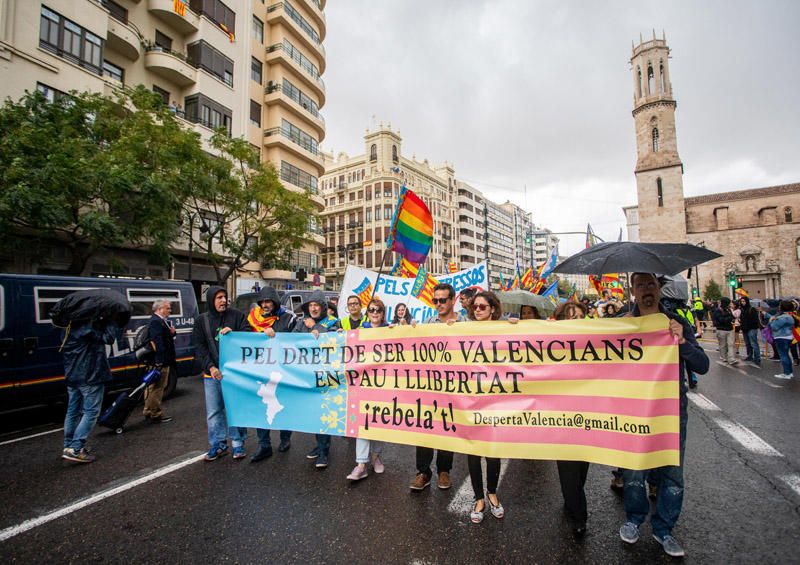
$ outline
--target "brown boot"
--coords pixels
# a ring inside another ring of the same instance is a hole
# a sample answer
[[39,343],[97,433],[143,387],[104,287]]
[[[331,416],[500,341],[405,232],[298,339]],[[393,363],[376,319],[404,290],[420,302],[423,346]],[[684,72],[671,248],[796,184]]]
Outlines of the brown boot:
[[451,488],[451,482],[449,472],[443,471],[438,473],[438,488],[442,490],[446,490]]
[[416,477],[410,486],[411,491],[421,491],[430,486],[431,478],[423,473],[417,473]]

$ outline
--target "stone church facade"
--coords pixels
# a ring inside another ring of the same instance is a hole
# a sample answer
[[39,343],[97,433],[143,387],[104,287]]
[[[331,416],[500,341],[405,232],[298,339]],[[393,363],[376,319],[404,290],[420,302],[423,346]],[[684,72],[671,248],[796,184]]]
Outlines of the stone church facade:
[[684,197],[682,178],[683,165],[678,154],[675,121],[676,102],[669,77],[669,48],[665,40],[654,37],[634,46],[631,61],[634,83],[634,118],[637,146],[636,180],[637,188],[637,205],[623,208],[628,223],[628,239],[632,241],[689,243],[708,247],[724,256],[701,266],[692,274],[691,282],[702,290],[712,278],[726,291],[728,276],[733,273],[753,298],[772,298],[800,294],[800,183],[719,193],[693,197]]

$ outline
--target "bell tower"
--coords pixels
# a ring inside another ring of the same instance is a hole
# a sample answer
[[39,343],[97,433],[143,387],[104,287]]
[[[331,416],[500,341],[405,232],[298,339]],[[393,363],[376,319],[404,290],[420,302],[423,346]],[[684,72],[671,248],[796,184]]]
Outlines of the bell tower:
[[669,59],[670,51],[665,36],[658,40],[654,31],[652,40],[644,41],[641,36],[639,46],[632,45],[631,67],[633,76],[634,96],[633,116],[635,125],[637,148],[637,159],[635,171],[639,217],[639,237],[642,242],[687,242],[685,207],[682,180],[683,166],[678,154],[675,118],[676,103],[673,94],[669,71]]

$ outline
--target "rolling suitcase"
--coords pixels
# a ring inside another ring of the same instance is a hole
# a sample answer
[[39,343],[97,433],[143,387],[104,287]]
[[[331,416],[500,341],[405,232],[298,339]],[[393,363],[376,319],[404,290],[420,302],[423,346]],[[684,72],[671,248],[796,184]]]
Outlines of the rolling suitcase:
[[160,371],[156,368],[152,368],[144,377],[142,383],[130,392],[126,391],[122,392],[115,400],[111,406],[103,413],[97,423],[104,427],[115,430],[117,434],[123,433],[125,424],[128,418],[136,406],[142,399],[146,387],[155,382],[161,377]]

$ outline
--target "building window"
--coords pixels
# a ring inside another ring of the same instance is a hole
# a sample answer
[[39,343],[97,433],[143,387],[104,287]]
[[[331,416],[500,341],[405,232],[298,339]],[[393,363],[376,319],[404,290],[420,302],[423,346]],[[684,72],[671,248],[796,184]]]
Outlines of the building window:
[[124,70],[120,67],[113,64],[108,61],[103,61],[103,76],[107,76],[120,82],[124,82]]
[[206,16],[218,25],[225,26],[226,30],[231,33],[235,33],[235,12],[219,0],[190,0],[190,7],[193,11]]
[[229,136],[231,135],[232,121],[232,111],[226,107],[222,105],[202,94],[196,94],[185,98],[184,103],[185,113],[186,119],[194,123],[198,123],[210,128],[225,127]]
[[659,150],[659,133],[658,128],[653,127],[652,132],[652,144],[653,152],[658,152]]
[[657,186],[657,193],[658,205],[659,207],[663,207],[663,198],[662,179],[659,177],[656,182]]
[[319,118],[318,108],[317,104],[308,96],[301,91],[289,81],[284,78],[282,84],[282,89],[283,93],[293,100],[314,116]]
[[155,30],[155,45],[167,51],[171,51],[172,47],[172,38],[158,30]]
[[638,97],[641,98],[642,96],[643,85],[642,80],[642,74],[641,70],[638,66],[637,69],[637,79],[638,93]]
[[788,207],[784,208],[784,222],[787,223],[792,223],[793,221],[793,211],[791,207]]
[[660,66],[660,84],[661,92],[664,93],[666,92],[666,87],[664,67],[663,63],[661,63]]
[[313,154],[318,155],[318,144],[317,140],[293,124],[284,119],[282,121],[281,131],[283,135]]
[[200,68],[208,72],[224,82],[229,86],[233,86],[234,68],[234,64],[232,60],[228,58],[203,39],[187,46],[187,56],[188,62],[196,68]]
[[392,148],[392,159],[394,163],[397,163],[399,160],[398,153],[396,145],[393,145]]
[[648,95],[653,95],[655,91],[654,77],[654,73],[652,65],[648,63],[647,78],[647,85]]
[[252,34],[252,38],[262,45],[264,42],[264,26],[262,21],[258,17],[253,16],[252,28],[251,32]]
[[376,161],[377,159],[377,146],[376,144],[372,144],[370,150],[370,161]]
[[68,95],[63,92],[41,83],[37,83],[37,91],[41,93],[48,101],[52,103],[68,97]]
[[372,213],[371,208],[367,208],[365,212],[365,221],[367,222],[371,222],[372,218]]
[[261,105],[251,99],[250,104],[250,123],[255,126],[260,127],[261,125]]
[[101,38],[46,7],[41,6],[39,46],[92,71],[98,75],[102,75],[102,60],[103,42]]
[[280,176],[281,180],[286,181],[296,186],[307,189],[313,194],[318,194],[318,178],[290,164],[285,161],[281,161]]
[[165,105],[169,105],[170,99],[170,92],[164,89],[157,86],[158,85],[153,85],[152,88],[153,92],[159,95]]
[[799,237],[796,241],[796,257],[799,262],[800,260],[800,239]]
[[385,206],[384,209],[384,220],[390,220],[392,215],[392,210],[390,206]]
[[256,82],[260,85],[262,84],[262,71],[263,67],[261,62],[255,58],[251,58],[251,79]]

